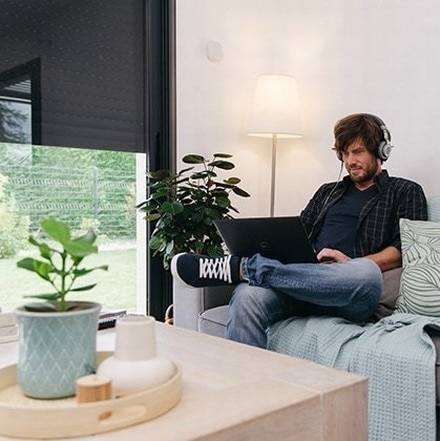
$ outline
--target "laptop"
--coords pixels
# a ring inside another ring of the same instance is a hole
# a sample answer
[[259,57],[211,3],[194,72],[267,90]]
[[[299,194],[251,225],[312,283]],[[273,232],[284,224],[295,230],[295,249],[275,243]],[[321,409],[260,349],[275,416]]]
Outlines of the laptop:
[[290,217],[239,218],[235,219],[220,219],[213,221],[226,246],[231,254],[242,257],[250,257],[255,254],[260,253],[262,256],[277,260],[283,263],[318,263],[315,251],[298,216]]

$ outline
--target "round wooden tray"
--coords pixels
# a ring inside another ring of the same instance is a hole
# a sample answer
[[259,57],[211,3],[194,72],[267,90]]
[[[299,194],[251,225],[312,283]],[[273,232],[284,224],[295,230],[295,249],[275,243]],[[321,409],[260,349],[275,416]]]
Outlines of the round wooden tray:
[[[16,382],[16,364],[0,370],[0,434],[15,437],[28,437],[36,439],[71,437],[94,434],[118,429],[150,420],[170,410],[181,400],[181,369],[175,364],[175,373],[168,381],[156,387],[119,398],[89,403],[77,403],[74,397],[70,398],[54,400],[38,400],[24,396]],[[98,352],[98,363],[109,356],[113,352]]]

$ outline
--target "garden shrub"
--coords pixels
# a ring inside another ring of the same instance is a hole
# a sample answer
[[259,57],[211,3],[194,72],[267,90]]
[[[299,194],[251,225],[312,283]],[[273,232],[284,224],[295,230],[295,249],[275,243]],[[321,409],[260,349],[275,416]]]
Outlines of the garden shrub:
[[0,174],[0,257],[1,259],[15,256],[20,250],[26,248],[29,233],[30,221],[29,216],[19,216],[16,211],[15,206],[16,204],[14,196],[6,193],[4,188],[8,181],[7,177]]

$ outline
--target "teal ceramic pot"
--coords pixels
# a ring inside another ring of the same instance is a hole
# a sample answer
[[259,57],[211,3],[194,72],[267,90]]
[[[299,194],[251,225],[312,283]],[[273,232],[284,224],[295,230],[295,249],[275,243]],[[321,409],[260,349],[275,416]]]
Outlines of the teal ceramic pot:
[[99,314],[102,305],[90,302],[74,302],[81,304],[81,309],[63,313],[30,312],[21,307],[16,310],[19,333],[19,357],[17,369],[17,381],[23,393],[29,397],[43,399],[55,399],[75,395],[75,383],[78,378],[96,372],[97,362],[96,339]]

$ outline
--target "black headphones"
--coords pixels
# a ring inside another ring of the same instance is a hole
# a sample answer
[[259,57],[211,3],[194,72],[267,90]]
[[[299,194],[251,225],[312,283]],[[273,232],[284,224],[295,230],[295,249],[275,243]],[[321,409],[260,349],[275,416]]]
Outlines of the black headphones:
[[[390,157],[391,151],[395,146],[391,143],[391,136],[389,131],[386,125],[383,120],[376,116],[371,114],[364,114],[373,118],[377,123],[382,131],[383,135],[383,141],[379,145],[375,154],[380,160],[385,161]],[[343,161],[342,155],[338,153],[338,159]]]

